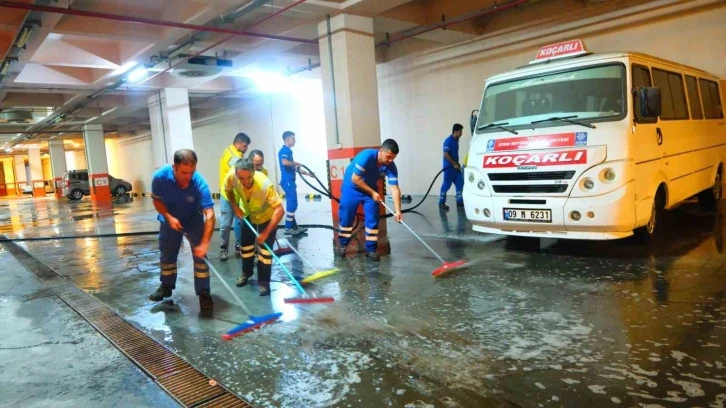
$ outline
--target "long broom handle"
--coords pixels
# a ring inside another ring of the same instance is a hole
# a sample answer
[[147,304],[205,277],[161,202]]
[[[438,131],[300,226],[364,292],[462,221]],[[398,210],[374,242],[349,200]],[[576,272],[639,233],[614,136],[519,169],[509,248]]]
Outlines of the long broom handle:
[[[273,250],[268,246],[266,242],[263,243],[265,247],[279,264],[283,270],[284,270],[291,280],[305,297],[309,297],[305,291],[302,287],[297,281],[291,273],[285,266],[279,258],[275,255]],[[258,233],[247,219],[245,216],[243,220],[256,236],[259,237],[259,233]]]
[[[313,265],[304,257],[291,245],[288,245],[288,249],[289,248],[306,264],[310,267],[316,272],[319,272],[315,266]],[[279,246],[279,241],[278,244]],[[288,243],[289,244],[289,240]]]
[[[409,227],[406,223],[401,220],[400,223],[404,225],[420,242],[428,249],[440,260],[442,264],[446,263],[444,259],[435,252],[424,240]],[[390,209],[383,201],[379,202],[390,212],[395,215],[395,212]]]
[[234,292],[229,285],[225,282],[223,278],[211,264],[207,258],[205,260],[209,268],[221,282],[223,285],[234,299],[242,308],[249,316],[253,316],[251,312],[242,301]]
[[[204,261],[217,278],[223,285],[234,299],[249,316],[253,316],[251,312],[242,301],[227,284],[221,275],[212,265],[208,258],[205,257]],[[194,246],[186,233],[184,233],[191,246]]]

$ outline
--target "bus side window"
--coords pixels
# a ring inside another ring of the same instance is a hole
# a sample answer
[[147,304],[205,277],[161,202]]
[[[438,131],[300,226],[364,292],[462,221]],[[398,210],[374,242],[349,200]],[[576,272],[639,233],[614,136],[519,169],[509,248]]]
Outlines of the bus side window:
[[685,77],[687,90],[688,100],[690,105],[691,117],[694,119],[703,119],[703,114],[702,110],[701,103],[698,92],[697,81],[695,77],[686,75]]
[[632,83],[633,105],[633,109],[635,121],[639,123],[657,123],[657,117],[651,118],[643,118],[639,117],[639,101],[635,92],[639,87],[651,87],[651,80],[649,68],[641,65],[633,64],[632,67]]
[[685,92],[681,75],[676,73],[655,68],[652,69],[654,85],[661,88],[662,108],[662,112],[660,116],[661,120],[671,120],[688,119],[689,116],[685,98]]
[[706,119],[720,119],[724,117],[722,107],[720,103],[718,83],[712,81],[703,79],[699,79],[699,84],[701,91],[702,100]]

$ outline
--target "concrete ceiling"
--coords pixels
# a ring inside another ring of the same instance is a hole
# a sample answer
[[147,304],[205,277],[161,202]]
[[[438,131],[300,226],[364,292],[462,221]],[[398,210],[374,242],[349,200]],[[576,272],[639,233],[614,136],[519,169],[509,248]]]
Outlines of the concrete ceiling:
[[[464,41],[484,34],[489,20],[496,17],[481,12],[493,8],[493,0],[175,0],[66,0],[59,2],[44,0],[17,0],[10,2],[0,0],[0,69],[5,58],[14,61],[6,75],[0,75],[0,110],[33,110],[33,119],[28,123],[0,123],[0,148],[25,144],[57,137],[77,139],[82,125],[88,123],[102,123],[110,135],[133,135],[150,130],[147,102],[152,93],[167,87],[188,88],[193,117],[199,118],[224,108],[242,103],[254,91],[254,84],[244,73],[257,69],[284,74],[318,66],[320,58],[317,43],[317,24],[330,15],[342,10],[373,17],[377,47],[392,48],[405,41],[418,41],[432,47]],[[190,78],[178,75],[178,69],[185,68],[182,56],[195,54],[231,60],[233,66],[222,68],[207,76]],[[147,79],[140,83],[121,82],[125,75],[142,65],[148,65]],[[178,23],[254,33],[245,35],[193,30],[180,27]],[[457,16],[466,20],[444,28],[437,28],[443,23],[456,21]],[[75,12],[96,13],[90,16],[67,14],[68,6]],[[23,49],[13,45],[26,36]],[[518,0],[516,7],[526,7],[527,0]],[[23,4],[35,6],[33,10],[21,9]],[[181,63],[174,71],[166,69]],[[37,131],[62,133],[23,133]],[[51,123],[61,112],[64,116]]]

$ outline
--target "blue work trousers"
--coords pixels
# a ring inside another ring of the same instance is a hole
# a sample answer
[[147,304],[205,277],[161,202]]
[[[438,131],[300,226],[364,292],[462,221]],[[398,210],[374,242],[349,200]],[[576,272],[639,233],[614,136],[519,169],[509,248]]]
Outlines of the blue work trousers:
[[[183,239],[183,233],[171,229],[166,222],[161,222],[159,235],[160,265],[161,270],[160,279],[162,285],[175,290],[177,275],[177,260]],[[197,295],[203,292],[210,292],[210,280],[209,269],[204,259],[193,257],[195,290]],[[204,219],[201,214],[197,217],[180,221],[193,247],[199,244],[203,235],[204,227]]]
[[464,182],[463,172],[452,167],[445,169],[443,174],[444,178],[441,188],[440,193],[439,204],[444,204],[446,200],[446,195],[452,184],[455,186],[456,194],[456,203],[458,204],[463,203],[463,195],[462,197]]
[[298,204],[295,180],[282,180],[280,184],[285,194],[286,208],[285,229],[293,229],[297,227],[295,216],[295,212],[298,208]]
[[367,252],[375,252],[377,248],[378,236],[378,227],[380,215],[380,211],[379,204],[373,200],[373,198],[366,194],[357,190],[344,188],[342,192],[339,207],[339,242],[340,246],[347,246],[350,241],[353,230],[353,227],[359,206],[362,204],[365,218],[365,234],[366,240],[365,247]]

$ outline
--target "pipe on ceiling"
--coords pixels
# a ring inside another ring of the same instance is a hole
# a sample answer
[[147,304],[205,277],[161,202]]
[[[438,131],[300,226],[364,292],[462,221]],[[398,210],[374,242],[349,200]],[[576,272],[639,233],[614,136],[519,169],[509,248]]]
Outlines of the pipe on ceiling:
[[128,22],[185,29],[210,32],[232,34],[236,36],[248,36],[266,39],[312,44],[318,44],[318,40],[311,40],[300,38],[253,33],[243,30],[234,30],[183,23],[161,20],[157,20],[140,17],[115,14],[45,6],[0,0],[0,7],[3,7],[35,11],[71,15],[77,16]]
[[[131,91],[131,90],[155,77],[172,69],[194,57],[198,56],[204,52],[225,42],[239,35],[243,35],[250,29],[288,10],[308,0],[299,0],[294,3],[254,23],[242,31],[226,30],[235,33],[200,51],[196,54],[185,57],[183,60],[172,66],[171,66],[160,72],[137,83],[133,86],[125,89],[121,94]],[[86,97],[83,101],[75,106],[74,109],[84,107],[86,102],[107,91],[111,91],[111,89],[103,88]],[[208,31],[209,27],[203,26],[197,26],[201,29],[198,31]],[[48,126],[52,122],[47,122],[41,125],[40,130]],[[16,144],[30,138],[26,136],[19,139]],[[0,6],[13,2],[0,1]],[[53,8],[54,9],[64,11],[74,11],[76,10]],[[18,4],[24,8],[32,5]],[[305,40],[299,39],[303,41],[314,41],[312,40]],[[65,114],[62,111],[59,116]],[[317,45],[317,40],[313,42]]]
[[[153,75],[135,84],[127,90],[133,89],[146,82],[184,63],[193,58],[198,56],[207,51],[237,36],[236,34],[224,38],[200,51],[195,54],[184,57],[183,59],[175,64],[170,66],[164,70]],[[299,0],[294,3],[273,13],[266,17],[254,23],[242,31],[244,32],[255,27],[272,18],[308,0]],[[317,44],[317,40],[313,42]]]
[[530,1],[531,0],[511,0],[511,1],[498,5],[496,4],[490,7],[465,14],[450,20],[428,25],[416,27],[411,29],[402,31],[394,34],[395,38],[383,41],[375,44],[375,47],[386,46],[401,40],[409,38],[428,32],[438,29],[440,29],[475,18],[505,10]]

